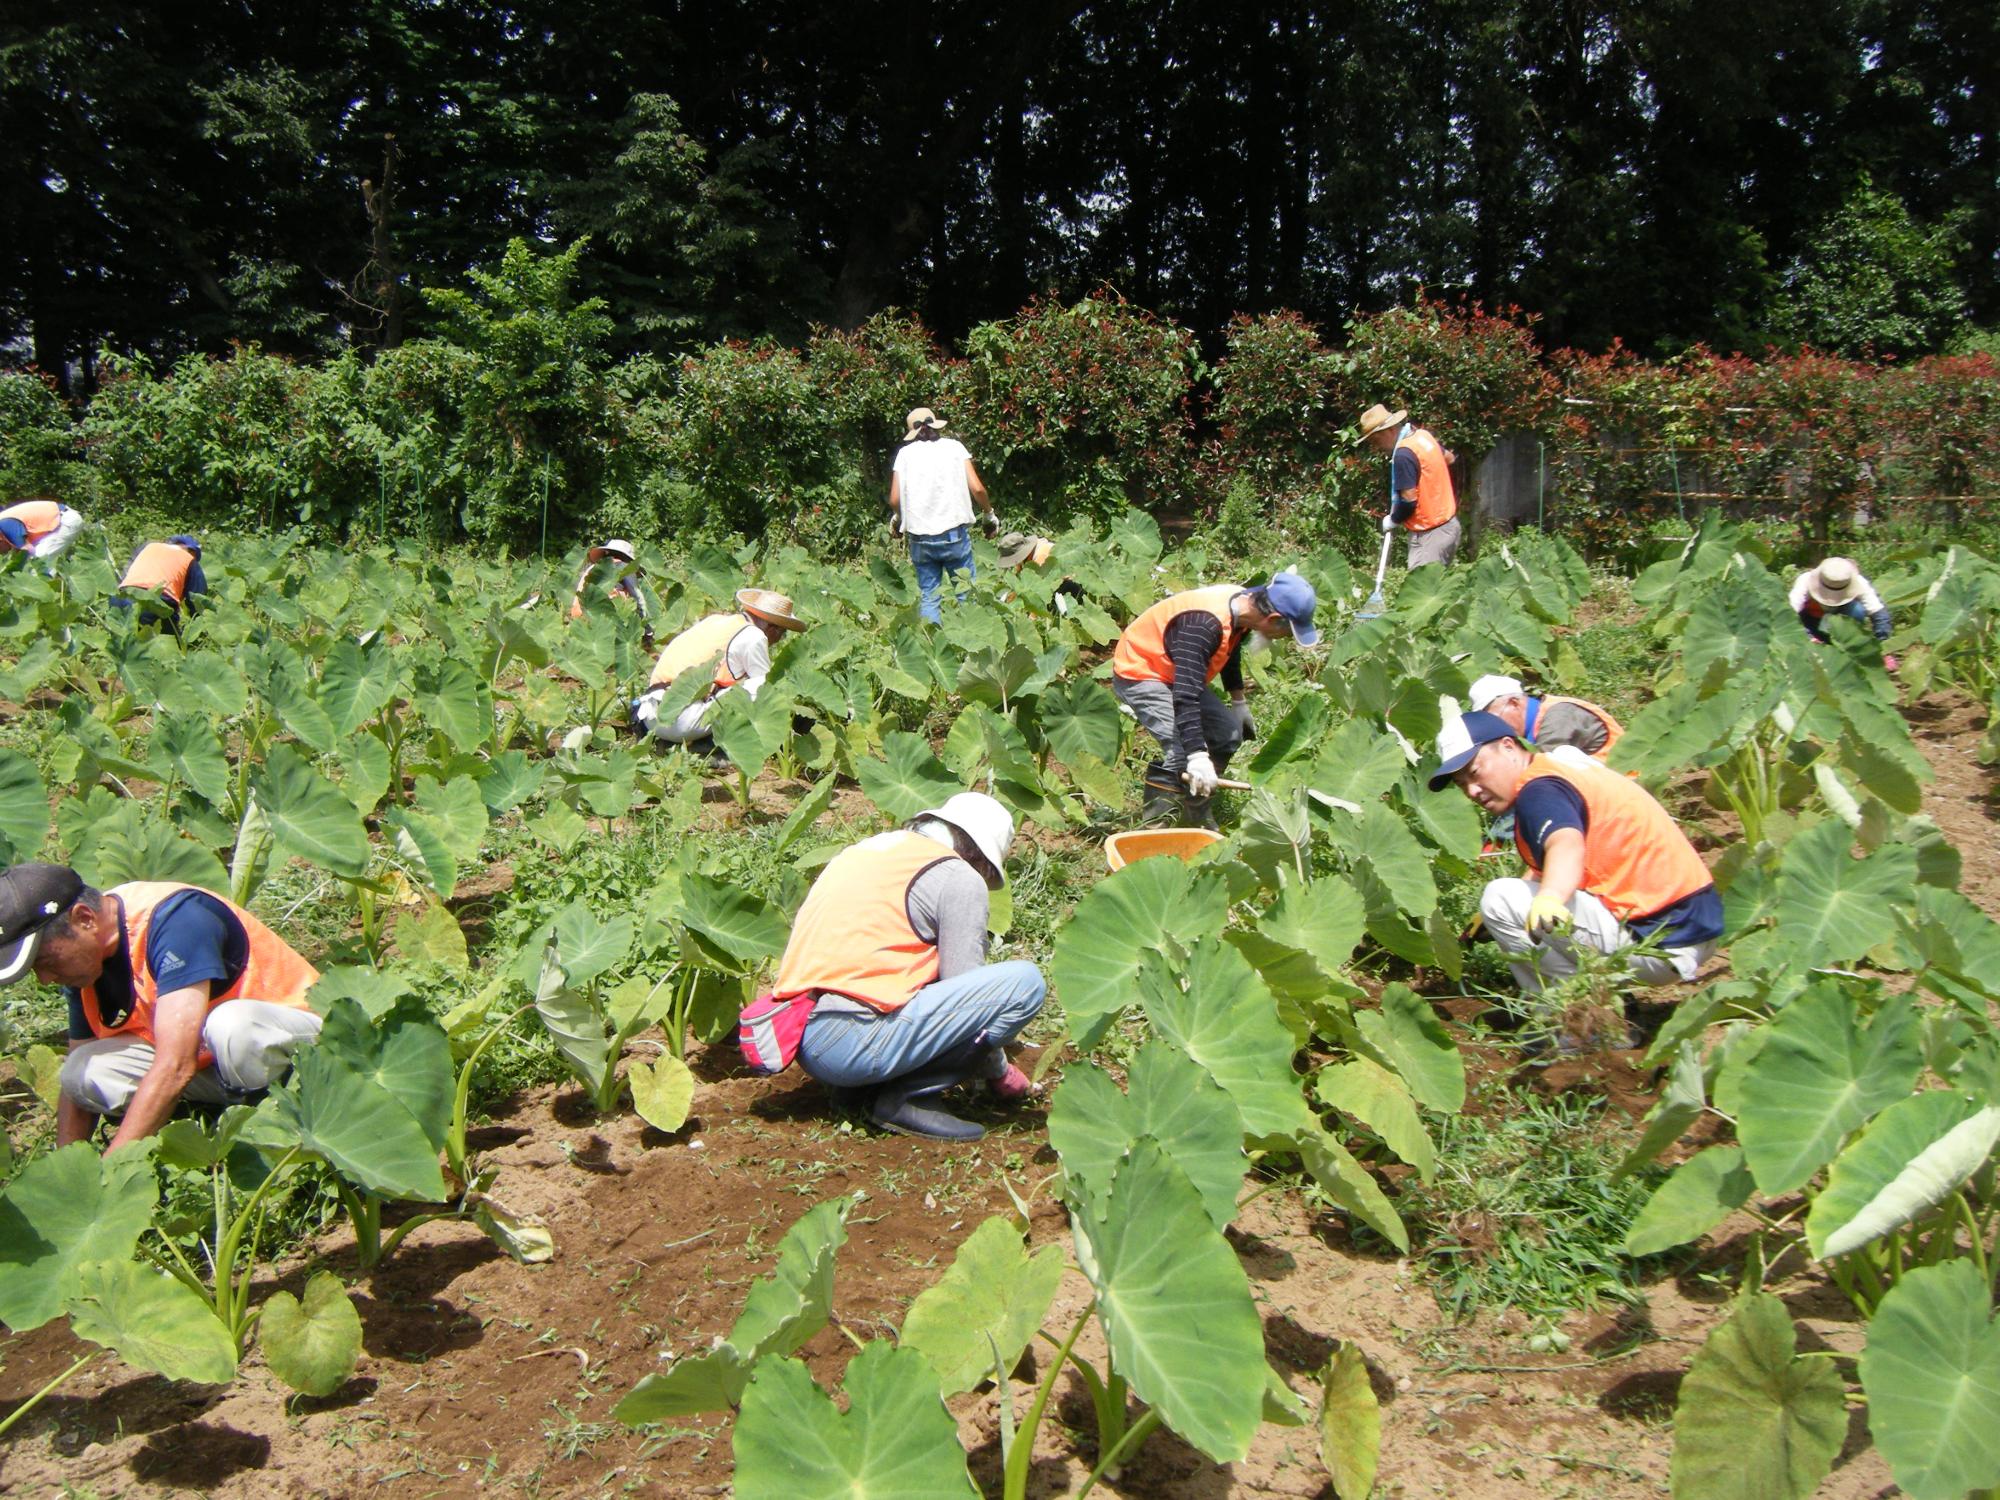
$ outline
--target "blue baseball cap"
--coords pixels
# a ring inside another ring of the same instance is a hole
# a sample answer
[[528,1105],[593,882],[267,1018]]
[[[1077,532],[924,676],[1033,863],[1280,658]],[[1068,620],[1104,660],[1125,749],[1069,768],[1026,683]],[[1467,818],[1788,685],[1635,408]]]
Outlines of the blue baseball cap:
[[1519,739],[1517,732],[1497,715],[1484,712],[1469,712],[1442,725],[1436,744],[1440,762],[1429,779],[1430,790],[1437,791],[1450,784],[1454,775],[1468,765],[1483,745],[1502,739]]
[[1294,639],[1300,646],[1312,646],[1318,643],[1319,634],[1312,623],[1317,601],[1314,587],[1295,571],[1287,570],[1275,574],[1265,587],[1272,607],[1290,622]]
[[178,534],[167,539],[170,544],[184,548],[193,554],[198,559],[201,552],[201,545],[195,537],[185,534]]

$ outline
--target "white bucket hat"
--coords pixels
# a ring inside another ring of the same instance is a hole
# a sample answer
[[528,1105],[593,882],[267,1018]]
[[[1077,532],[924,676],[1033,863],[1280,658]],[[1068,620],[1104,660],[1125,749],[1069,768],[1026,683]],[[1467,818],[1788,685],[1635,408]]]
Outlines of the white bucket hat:
[[1860,592],[1862,579],[1853,560],[1838,556],[1826,558],[1807,578],[1808,593],[1823,607],[1838,608],[1852,601]]
[[1519,680],[1504,675],[1490,674],[1478,679],[1471,684],[1468,693],[1468,710],[1481,712],[1500,697],[1525,696],[1524,686]]
[[992,868],[994,878],[988,883],[996,889],[1004,882],[1004,862],[1014,838],[1014,821],[1010,812],[994,798],[984,793],[966,792],[954,795],[939,807],[919,815],[918,821],[927,818],[945,823],[969,837]]
[[588,561],[597,562],[609,555],[629,564],[636,561],[636,554],[631,541],[613,538],[589,548],[586,555]]

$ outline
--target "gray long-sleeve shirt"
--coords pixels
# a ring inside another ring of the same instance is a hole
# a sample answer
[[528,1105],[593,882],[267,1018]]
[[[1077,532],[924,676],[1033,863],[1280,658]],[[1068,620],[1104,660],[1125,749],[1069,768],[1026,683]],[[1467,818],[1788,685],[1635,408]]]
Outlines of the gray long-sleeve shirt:
[[[984,880],[964,858],[949,858],[925,870],[911,882],[906,895],[906,911],[916,936],[938,947],[938,980],[949,979],[982,965],[986,958],[990,895]],[[823,994],[815,1009],[819,1011],[877,1014],[871,1007],[843,995]],[[951,831],[933,820],[918,823],[915,829],[953,851]]]

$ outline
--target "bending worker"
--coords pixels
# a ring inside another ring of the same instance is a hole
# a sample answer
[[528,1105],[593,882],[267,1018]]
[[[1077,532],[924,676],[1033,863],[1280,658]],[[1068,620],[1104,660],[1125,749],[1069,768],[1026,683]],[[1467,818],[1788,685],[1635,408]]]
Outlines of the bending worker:
[[[1184,591],[1150,606],[1126,628],[1114,649],[1112,687],[1122,703],[1161,746],[1161,756],[1145,771],[1145,821],[1172,821],[1177,815],[1186,825],[1214,827],[1209,800],[1234,751],[1255,732],[1241,673],[1240,650],[1252,632],[1268,638],[1292,637],[1301,647],[1317,644],[1318,634],[1312,623],[1317,598],[1309,581],[1287,570],[1256,589],[1224,584]],[[1219,676],[1230,698],[1226,703],[1206,686]]]
[[[654,667],[647,693],[632,703],[634,723],[657,740],[674,745],[708,737],[707,718],[717,700],[727,690],[739,687],[754,698],[771,669],[770,647],[787,632],[807,629],[806,623],[794,616],[792,599],[783,594],[751,587],[737,592],[738,611],[708,615],[675,636],[662,651]],[[669,721],[661,722],[658,712],[674,683],[690,670],[710,673],[713,686]]]
[[1503,952],[1524,996],[1540,996],[1546,982],[1576,973],[1575,943],[1612,955],[1651,940],[1649,949],[1628,957],[1632,980],[1647,985],[1692,981],[1723,932],[1723,906],[1707,867],[1669,815],[1639,784],[1566,748],[1549,755],[1530,750],[1511,726],[1493,714],[1473,712],[1446,722],[1438,739],[1439,764],[1428,781],[1433,792],[1453,783],[1488,814],[1514,813],[1516,846],[1529,868],[1528,878],[1491,880],[1480,898],[1485,927]]
[[72,546],[84,523],[82,515],[71,507],[49,499],[31,499],[0,508],[0,554],[18,550],[49,568]]
[[[1829,557],[1816,568],[1798,574],[1790,588],[1789,603],[1811,638],[1823,644],[1828,640],[1823,620],[1830,615],[1842,615],[1869,626],[1878,642],[1886,642],[1893,629],[1892,616],[1867,577],[1846,557]],[[1885,652],[1883,660],[1886,670],[1895,671],[1899,664],[1894,656]]]
[[623,539],[611,539],[588,548],[584,565],[577,578],[567,616],[573,620],[584,618],[586,611],[586,589],[598,566],[608,560],[613,566],[608,571],[604,593],[609,597],[623,596],[631,600],[642,624],[645,643],[650,646],[652,642],[651,624],[653,613],[645,593],[642,570],[637,563],[633,544]]
[[[171,609],[170,623],[178,620],[184,606],[191,609],[193,599],[207,592],[206,578],[200,566],[201,546],[195,537],[182,533],[162,542],[146,543],[136,554],[118,584],[118,589],[138,593],[157,593]],[[141,623],[156,623],[159,617],[147,609],[139,617]],[[112,601],[117,607],[130,607],[130,598],[119,598]]]
[[772,990],[776,999],[815,996],[796,1059],[813,1077],[840,1090],[869,1090],[868,1115],[879,1127],[948,1141],[976,1139],[984,1129],[923,1101],[967,1080],[984,1080],[994,1095],[1012,1101],[1033,1092],[1033,1085],[1004,1049],[1041,1009],[1047,984],[1029,961],[985,963],[990,893],[1004,884],[1002,867],[1013,838],[1012,816],[992,797],[967,791],[914,819],[908,828],[874,835],[840,853],[820,872],[798,913]]
[[1501,675],[1485,675],[1474,682],[1469,689],[1468,704],[1471,711],[1490,713],[1505,722],[1516,736],[1544,751],[1568,744],[1601,762],[1607,762],[1611,748],[1624,733],[1622,726],[1608,710],[1580,699],[1552,695],[1530,696],[1518,679]]
[[1412,569],[1429,564],[1449,564],[1454,558],[1462,536],[1450,467],[1453,457],[1429,431],[1407,421],[1407,411],[1391,412],[1378,403],[1361,413],[1357,443],[1392,456],[1389,509],[1380,522],[1385,534],[1400,525],[1408,532],[1406,567]]
[[58,1146],[88,1138],[98,1116],[123,1114],[106,1150],[148,1137],[167,1121],[180,1099],[230,1104],[269,1086],[288,1070],[294,1048],[317,1037],[321,1023],[305,999],[319,973],[252,914],[203,889],[175,883],[134,882],[98,892],[67,866],[23,863],[0,873],[0,985],[13,983],[31,970],[39,981],[68,988],[70,1049],[59,1074]]

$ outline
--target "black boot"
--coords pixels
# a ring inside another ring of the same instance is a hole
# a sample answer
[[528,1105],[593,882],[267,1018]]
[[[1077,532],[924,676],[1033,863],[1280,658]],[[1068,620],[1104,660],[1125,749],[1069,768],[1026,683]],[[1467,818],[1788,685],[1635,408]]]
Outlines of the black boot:
[[1169,826],[1177,823],[1181,815],[1184,790],[1175,777],[1163,767],[1156,764],[1149,768],[1142,781],[1144,797],[1140,818],[1142,826]]
[[878,1088],[869,1107],[870,1119],[879,1127],[899,1133],[951,1141],[967,1141],[982,1138],[985,1129],[938,1108],[914,1102],[943,1092],[969,1076],[960,1058],[939,1061],[922,1070],[892,1080]]
[[1196,797],[1184,794],[1179,800],[1179,811],[1182,827],[1216,830],[1218,826],[1213,814],[1210,797]]

